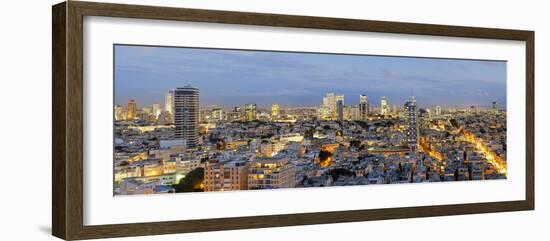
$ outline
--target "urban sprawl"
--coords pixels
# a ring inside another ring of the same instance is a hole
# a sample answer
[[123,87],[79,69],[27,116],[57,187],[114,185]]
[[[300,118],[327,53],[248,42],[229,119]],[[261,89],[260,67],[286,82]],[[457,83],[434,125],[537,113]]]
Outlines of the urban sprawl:
[[270,106],[259,106],[253,103],[245,103],[237,107],[201,106],[199,102],[200,89],[189,86],[166,91],[164,105],[140,106],[138,101],[129,100],[127,105],[116,105],[114,109],[114,194],[141,194],[224,191],[262,189],[339,186],[502,179],[506,179],[506,110],[498,108],[497,102],[489,103],[485,106],[469,106],[464,108],[433,106],[421,108],[413,96],[398,104],[391,105],[387,97],[381,97],[378,104],[373,105],[366,95],[355,96],[359,102],[354,105],[345,104],[344,94],[326,93],[319,106],[284,106],[274,103]]

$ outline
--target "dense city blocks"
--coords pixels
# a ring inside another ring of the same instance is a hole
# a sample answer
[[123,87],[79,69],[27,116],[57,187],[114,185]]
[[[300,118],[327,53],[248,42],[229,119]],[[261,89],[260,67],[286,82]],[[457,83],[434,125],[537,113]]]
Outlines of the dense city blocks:
[[390,108],[388,99],[384,97],[379,106],[369,105],[367,95],[356,96],[359,105],[344,105],[345,96],[327,92],[320,106],[304,107],[287,107],[274,103],[270,106],[258,106],[252,102],[231,108],[222,108],[215,106],[199,106],[200,89],[187,86],[166,91],[164,106],[156,105],[139,107],[139,103],[131,99],[126,106],[115,106],[115,194],[140,194],[292,188],[407,183],[417,183],[500,179],[506,179],[506,112],[498,107],[495,101],[490,108],[444,108],[440,106],[425,109],[412,95],[403,103]]
[[507,138],[506,61],[499,61],[294,52],[121,45],[115,45],[115,74],[113,124],[114,143],[113,178],[115,195],[234,191],[291,188],[326,188],[359,185],[394,184],[428,185],[433,182],[477,181],[507,179]]

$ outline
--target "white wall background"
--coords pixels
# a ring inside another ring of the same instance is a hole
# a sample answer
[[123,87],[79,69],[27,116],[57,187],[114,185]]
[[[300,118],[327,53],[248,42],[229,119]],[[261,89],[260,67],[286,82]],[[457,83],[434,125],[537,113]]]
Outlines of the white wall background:
[[[6,1],[0,11],[0,59],[1,63],[0,74],[0,137],[1,163],[0,234],[3,240],[57,240],[49,234],[51,229],[51,54],[51,5],[59,1],[34,0],[30,1]],[[549,134],[548,118],[550,114],[544,104],[550,101],[548,95],[550,73],[546,66],[550,65],[550,29],[547,23],[550,19],[545,1],[526,0],[520,1],[467,0],[457,1],[417,0],[354,1],[350,0],[327,1],[317,0],[279,0],[275,1],[257,0],[205,0],[185,1],[177,1],[184,7],[307,15],[412,22],[536,30],[536,119],[537,124],[536,150],[543,150],[548,142],[543,136]],[[550,170],[550,160],[539,151],[536,155],[536,211],[381,221],[215,232],[157,236],[154,240],[298,240],[340,240],[345,239],[368,240],[418,240],[443,238],[447,240],[524,240],[530,238],[537,240],[547,239],[547,223],[550,218],[550,190],[546,170]],[[153,237],[120,238],[120,240],[151,240]],[[135,0],[127,2],[138,3],[146,1]],[[173,2],[177,0],[167,0],[155,2]]]

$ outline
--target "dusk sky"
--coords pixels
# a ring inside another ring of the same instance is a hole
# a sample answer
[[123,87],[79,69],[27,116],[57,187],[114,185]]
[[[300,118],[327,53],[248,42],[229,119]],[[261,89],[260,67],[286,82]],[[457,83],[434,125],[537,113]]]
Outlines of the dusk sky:
[[475,106],[490,106],[492,101],[497,101],[500,108],[506,107],[506,61],[487,61],[353,55],[235,50],[136,46],[115,45],[115,104],[124,105],[131,99],[135,99],[140,107],[156,103],[164,105],[164,97],[167,90],[188,85],[200,88],[200,105],[217,105],[223,107],[241,106],[247,103],[255,103],[264,108],[276,102],[283,106],[317,106],[321,104],[323,96],[328,92],[345,95],[345,105],[358,105],[360,94],[366,94],[372,106],[378,107],[382,96],[386,96],[390,105],[402,106],[412,92],[420,106],[430,107],[436,105],[447,107]]

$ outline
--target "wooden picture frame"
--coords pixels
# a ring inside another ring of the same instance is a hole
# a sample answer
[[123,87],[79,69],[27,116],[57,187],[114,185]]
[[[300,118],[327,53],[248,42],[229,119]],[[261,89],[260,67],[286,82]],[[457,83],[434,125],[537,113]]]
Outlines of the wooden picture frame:
[[[534,46],[534,31],[529,31],[453,26],[347,19],[255,13],[176,8],[87,2],[69,1],[53,6],[52,24],[53,28],[52,55],[53,106],[52,169],[52,232],[54,236],[68,240],[181,233],[194,232],[332,223],[453,215],[529,210],[534,210]],[[244,217],[195,220],[87,226],[83,224],[83,44],[83,16],[98,16],[218,23],[339,30],[459,37],[471,38],[524,41],[526,45],[525,53],[526,67],[526,154],[525,158],[526,170],[526,187],[525,200],[483,203],[361,210]]]

